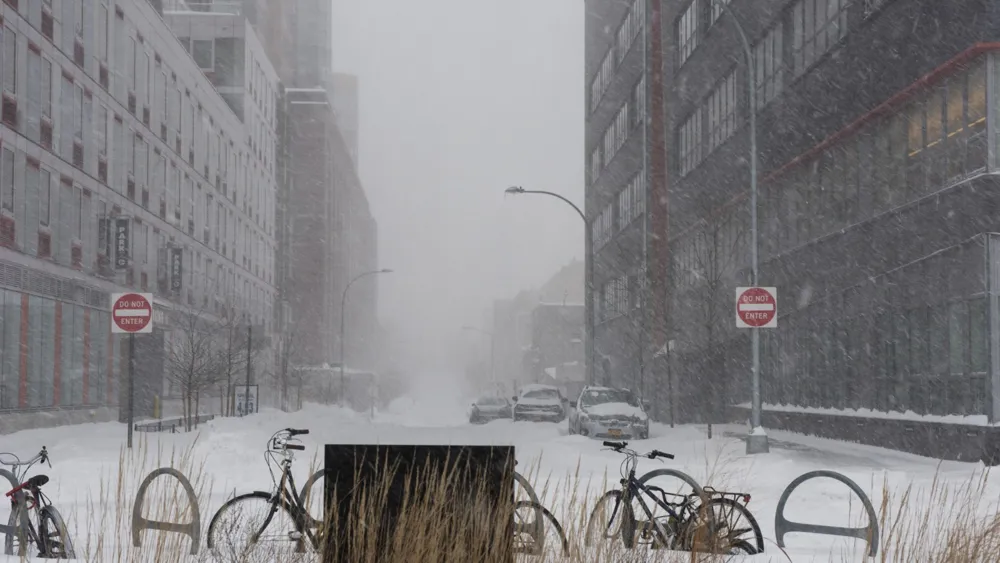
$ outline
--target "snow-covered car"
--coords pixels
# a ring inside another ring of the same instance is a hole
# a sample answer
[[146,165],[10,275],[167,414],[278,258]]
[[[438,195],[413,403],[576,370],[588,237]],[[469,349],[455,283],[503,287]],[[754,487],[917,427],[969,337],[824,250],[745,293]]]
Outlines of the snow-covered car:
[[508,399],[498,396],[483,396],[474,401],[469,410],[469,422],[475,424],[488,422],[492,420],[512,417],[512,406]]
[[568,418],[569,433],[604,439],[646,439],[649,435],[649,417],[632,394],[624,390],[605,387],[588,386],[583,389],[578,399],[570,403],[573,408]]
[[513,398],[515,402],[513,409],[513,420],[549,421],[560,422],[565,418],[566,412],[562,395],[557,387],[539,384],[532,384],[523,386],[519,391],[519,395]]

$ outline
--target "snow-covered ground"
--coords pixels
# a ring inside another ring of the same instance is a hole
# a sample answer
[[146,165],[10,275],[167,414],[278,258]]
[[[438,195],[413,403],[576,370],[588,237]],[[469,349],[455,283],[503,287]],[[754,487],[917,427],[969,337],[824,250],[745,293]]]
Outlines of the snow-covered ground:
[[[270,411],[242,419],[217,419],[188,434],[135,434],[134,467],[128,472],[123,500],[113,500],[126,429],[118,423],[105,423],[26,431],[0,437],[0,451],[18,453],[24,460],[46,445],[52,458],[52,467],[36,467],[32,473],[46,473],[52,480],[44,489],[69,522],[80,555],[94,539],[101,518],[114,530],[116,518],[124,516],[126,524],[118,524],[116,542],[131,543],[128,522],[137,483],[153,468],[170,464],[171,454],[190,450],[191,460],[172,462],[177,467],[203,469],[205,479],[194,480],[210,488],[200,507],[203,530],[218,506],[235,491],[268,490],[272,481],[263,457],[266,441],[278,428],[309,428],[312,433],[302,438],[308,450],[296,458],[295,475],[300,485],[320,461],[325,443],[496,444],[515,445],[521,473],[534,466],[538,489],[546,478],[555,482],[579,479],[595,493],[604,488],[605,477],[616,483],[622,456],[602,449],[600,442],[566,434],[566,424],[497,421],[482,425],[468,425],[462,398],[438,397],[434,401],[402,399],[374,417],[311,404],[297,414]],[[767,552],[752,561],[822,561],[861,560],[863,543],[848,539],[796,534],[786,537],[787,557],[774,545],[774,511],[783,488],[798,475],[815,469],[832,469],[847,475],[869,492],[878,510],[885,484],[895,494],[911,484],[918,490],[929,488],[937,473],[941,481],[959,486],[982,473],[982,465],[938,461],[881,449],[772,431],[772,452],[764,455],[745,457],[743,444],[735,435],[746,430],[736,426],[715,427],[715,438],[708,440],[704,426],[671,428],[654,423],[650,440],[631,443],[640,452],[656,449],[674,454],[677,458],[667,462],[640,460],[639,473],[660,467],[680,468],[704,485],[752,494],[749,506],[764,532]],[[857,526],[863,522],[861,505],[842,484],[822,478],[803,485],[787,504],[786,516],[791,520],[830,525]],[[566,518],[564,500],[550,491],[543,500],[561,520]],[[999,498],[1000,483],[990,478],[985,497]],[[155,532],[144,532],[144,542],[155,542]],[[0,521],[7,522],[7,507],[0,507]],[[564,487],[549,485],[552,492]]]

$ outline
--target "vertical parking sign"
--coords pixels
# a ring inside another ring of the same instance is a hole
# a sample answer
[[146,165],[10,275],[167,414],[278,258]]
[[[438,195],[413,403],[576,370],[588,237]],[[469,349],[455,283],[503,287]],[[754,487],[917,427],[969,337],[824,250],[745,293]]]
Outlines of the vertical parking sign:
[[128,269],[130,260],[130,219],[118,217],[114,221],[114,232],[113,236],[115,264],[115,268],[119,270]]

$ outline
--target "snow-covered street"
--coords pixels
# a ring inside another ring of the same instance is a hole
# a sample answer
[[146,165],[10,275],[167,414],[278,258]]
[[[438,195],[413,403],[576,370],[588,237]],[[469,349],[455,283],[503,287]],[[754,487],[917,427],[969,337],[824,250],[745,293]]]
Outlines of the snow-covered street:
[[[311,404],[297,414],[268,411],[246,418],[217,419],[202,426],[198,432],[173,434],[136,434],[135,456],[145,451],[147,458],[125,481],[135,487],[145,474],[159,466],[170,465],[171,453],[191,449],[191,460],[172,462],[180,469],[204,468],[204,479],[191,479],[211,491],[202,499],[201,516],[203,530],[217,507],[233,493],[270,488],[270,478],[263,456],[266,441],[276,430],[286,427],[310,428],[305,455],[298,456],[294,471],[301,484],[321,457],[324,443],[509,444],[516,446],[520,472],[529,473],[534,465],[536,488],[543,489],[545,479],[551,480],[543,501],[563,521],[579,517],[566,515],[563,488],[578,478],[580,487],[593,491],[585,501],[592,503],[607,477],[616,481],[622,456],[602,448],[599,441],[567,435],[566,424],[497,421],[482,425],[468,425],[462,404],[446,406],[402,399],[370,421],[369,416]],[[897,452],[773,432],[771,454],[745,457],[742,443],[736,436],[745,429],[735,426],[715,427],[715,438],[707,440],[704,427],[677,427],[654,424],[650,440],[631,443],[640,453],[654,448],[674,454],[677,459],[666,462],[640,460],[639,474],[659,466],[683,470],[705,485],[752,494],[749,505],[765,535],[766,555],[753,557],[754,562],[787,560],[774,543],[774,511],[783,488],[798,475],[818,468],[841,471],[870,493],[878,510],[885,482],[892,491],[912,484],[915,489],[929,488],[938,470],[944,482],[959,486],[982,472],[981,465],[936,461]],[[105,491],[116,483],[125,430],[121,424],[107,423],[25,431],[0,437],[0,451],[16,452],[24,460],[46,445],[52,457],[52,468],[36,467],[32,473],[44,473],[53,480],[44,488],[67,519],[80,556],[95,549],[93,542],[102,517],[115,523],[113,494]],[[840,483],[821,479],[804,484],[787,504],[789,520],[834,525],[862,525],[862,507]],[[864,547],[861,541],[791,533],[787,539],[788,556],[794,561],[860,560]],[[118,524],[118,542],[130,542],[128,524]],[[120,507],[128,517],[135,491],[126,491],[127,505]],[[1000,488],[995,479],[988,483],[994,499]],[[154,532],[144,532],[145,542],[153,542]],[[6,521],[6,508],[0,515]]]

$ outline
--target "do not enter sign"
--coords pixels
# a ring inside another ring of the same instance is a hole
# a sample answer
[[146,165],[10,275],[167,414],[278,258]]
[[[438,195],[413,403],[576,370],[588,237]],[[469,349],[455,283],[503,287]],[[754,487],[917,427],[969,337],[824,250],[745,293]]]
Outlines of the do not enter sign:
[[775,287],[741,287],[736,290],[736,319],[738,328],[776,328],[777,306],[776,298],[777,292]]
[[112,333],[152,333],[152,293],[119,293],[112,295]]

